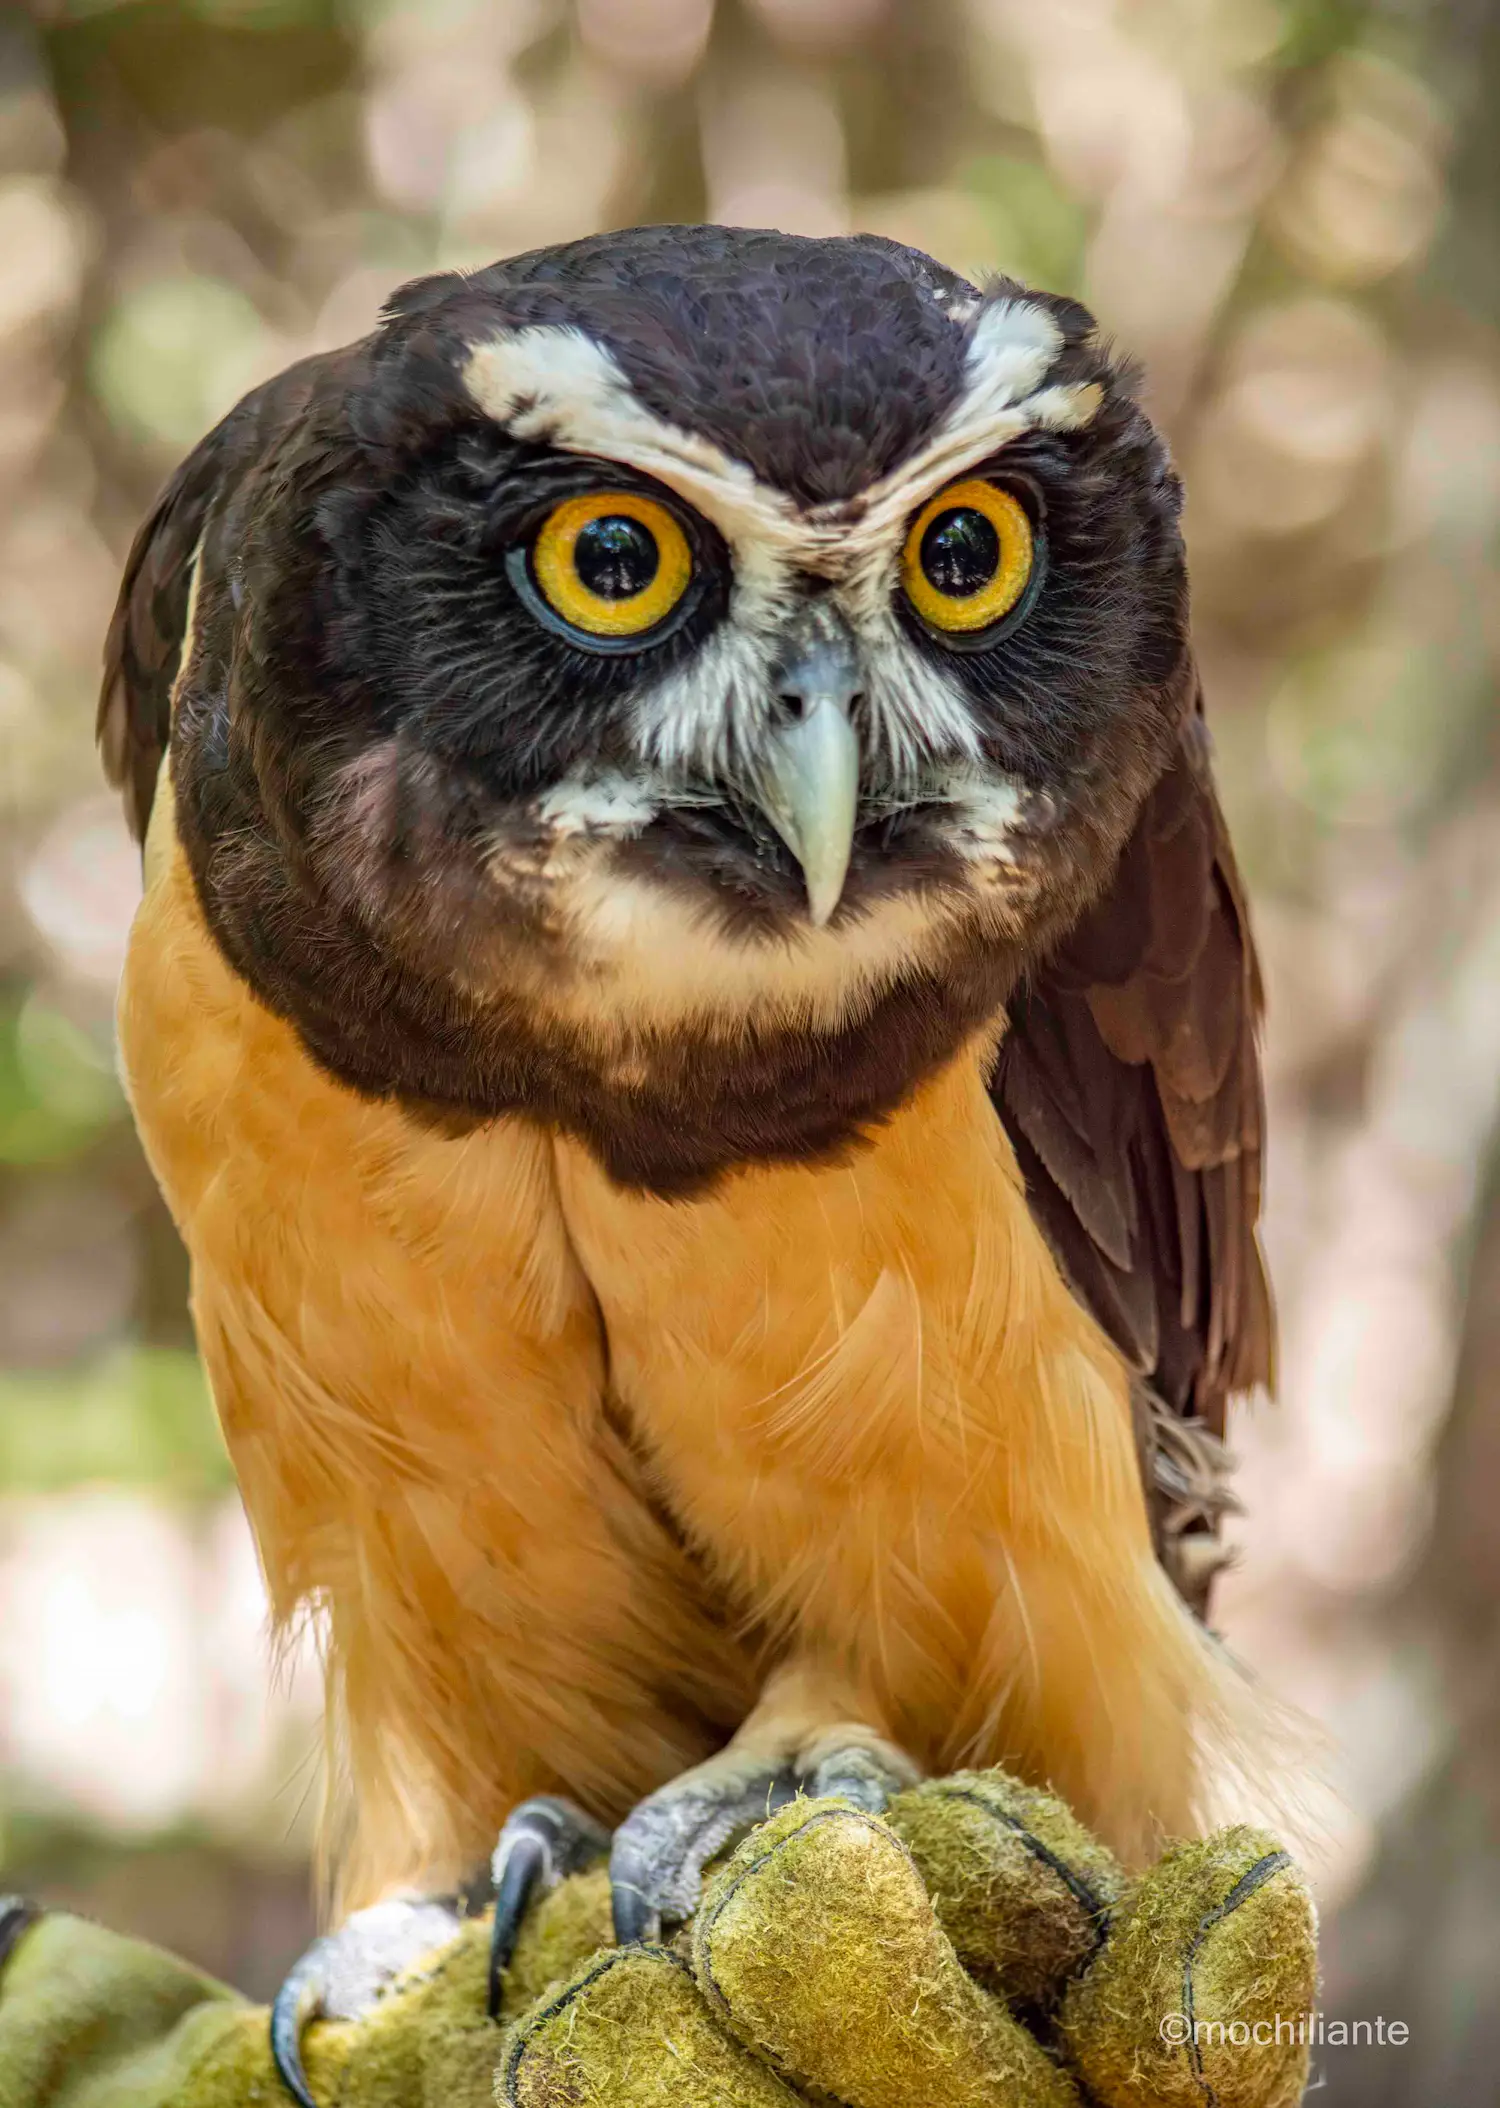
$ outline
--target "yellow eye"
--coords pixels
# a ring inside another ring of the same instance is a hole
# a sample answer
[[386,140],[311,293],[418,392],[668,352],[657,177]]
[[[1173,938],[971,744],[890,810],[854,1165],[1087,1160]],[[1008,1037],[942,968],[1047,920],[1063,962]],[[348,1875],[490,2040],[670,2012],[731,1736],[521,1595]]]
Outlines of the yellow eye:
[[628,491],[602,491],[565,500],[548,516],[531,549],[531,568],[537,587],[550,608],[570,626],[602,638],[630,638],[646,633],[662,621],[680,601],[692,577],[692,558],[683,528],[665,506],[646,496]]
[[978,632],[998,623],[1017,603],[1031,578],[1034,560],[1033,532],[1027,514],[1014,496],[977,477],[951,485],[927,503],[912,521],[903,555],[902,582],[913,608],[933,628],[953,632]]

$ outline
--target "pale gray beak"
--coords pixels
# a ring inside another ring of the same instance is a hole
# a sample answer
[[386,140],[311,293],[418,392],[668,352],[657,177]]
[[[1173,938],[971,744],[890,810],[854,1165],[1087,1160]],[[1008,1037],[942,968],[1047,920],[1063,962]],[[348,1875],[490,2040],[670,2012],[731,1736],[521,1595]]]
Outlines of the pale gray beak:
[[835,911],[844,889],[856,825],[860,769],[860,743],[850,715],[862,689],[857,647],[845,623],[824,603],[814,602],[793,622],[775,680],[776,721],[759,758],[755,788],[758,803],[803,869],[809,916],[816,926],[824,926]]

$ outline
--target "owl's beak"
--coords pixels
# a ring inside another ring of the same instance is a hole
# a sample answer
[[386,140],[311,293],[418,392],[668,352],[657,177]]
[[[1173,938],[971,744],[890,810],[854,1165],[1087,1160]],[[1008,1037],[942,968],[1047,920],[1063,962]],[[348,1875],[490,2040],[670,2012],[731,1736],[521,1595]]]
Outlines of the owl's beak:
[[854,639],[842,621],[822,604],[815,604],[798,620],[779,667],[776,686],[777,723],[768,736],[757,770],[756,794],[763,811],[802,867],[810,919],[819,928],[827,923],[841,899],[849,865],[856,822],[861,759],[859,739],[850,716],[862,682]]

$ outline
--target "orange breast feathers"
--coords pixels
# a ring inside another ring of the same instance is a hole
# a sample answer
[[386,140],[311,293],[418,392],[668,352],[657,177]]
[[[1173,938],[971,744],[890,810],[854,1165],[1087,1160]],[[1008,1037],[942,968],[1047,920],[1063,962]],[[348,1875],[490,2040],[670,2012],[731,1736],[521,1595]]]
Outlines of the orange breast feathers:
[[843,1166],[752,1168],[690,1205],[619,1191],[576,1144],[557,1146],[565,1222],[604,1316],[613,1382],[689,1532],[737,1600],[753,1605],[782,1655],[814,1665],[832,1693],[931,1769],[1002,1762],[1056,1786],[1128,1858],[1195,1823],[1194,1743],[1238,1733],[1239,1689],[1160,1571],[1149,1540],[1125,1369],[1117,1352],[1067,1289],[1031,1217],[1011,1149],[983,1083],[988,1048],[976,1047],[928,1085]]
[[842,1166],[752,1168],[687,1203],[620,1190],[579,1147],[514,1120],[453,1140],[329,1080],[226,966],[203,924],[162,782],[121,1002],[121,1039],[137,1121],[192,1258],[194,1320],[279,1620],[312,1606],[328,1625],[332,1735],[353,1790],[331,1828],[350,1905],[398,1883],[446,1880],[484,1854],[508,1808],[526,1792],[567,1791],[608,1819],[716,1747],[752,1713],[770,1670],[789,1665],[930,1766],[1004,1761],[1057,1786],[1128,1857],[1192,1821],[1194,1736],[1221,1719],[1232,1696],[1215,1654],[1161,1576],[1149,1542],[1123,1364],[1061,1280],[1036,1228],[972,1048]]
[[607,1412],[599,1313],[561,1220],[550,1140],[519,1122],[453,1142],[330,1081],[224,963],[205,927],[174,828],[164,771],[147,846],[147,891],[132,934],[120,1006],[121,1049],[141,1135],[190,1253],[197,1334],[280,1624],[312,1606],[328,1625],[334,1801],[324,1828],[338,1862],[340,1910],[404,1883],[443,1887],[486,1857],[508,1808],[532,1791],[563,1791],[612,1816],[722,1742],[754,1701],[757,1674],[678,1537],[645,1496],[639,1466]]

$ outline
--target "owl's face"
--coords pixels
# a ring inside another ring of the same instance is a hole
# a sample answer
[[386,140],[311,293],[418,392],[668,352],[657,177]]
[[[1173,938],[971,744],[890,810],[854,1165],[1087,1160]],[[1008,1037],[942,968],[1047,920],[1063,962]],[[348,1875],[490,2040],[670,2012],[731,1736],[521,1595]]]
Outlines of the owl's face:
[[[831,1042],[893,1010],[943,1011],[949,1041],[995,1012],[1013,978],[1103,884],[1182,711],[1187,632],[1177,485],[1158,440],[1079,307],[1004,283],[983,294],[922,256],[871,237],[817,242],[710,227],[611,235],[405,290],[384,329],[352,355],[335,411],[311,417],[246,503],[227,570],[240,622],[233,737],[252,758],[299,899],[355,925],[395,982],[423,984],[426,1014],[477,1019],[475,1041],[545,1037],[550,1068],[575,1067],[593,1089],[649,1088],[654,1065],[701,1077],[723,1050],[809,1034]],[[502,1086],[452,1085],[453,1063],[417,1077],[412,1095],[495,1110]],[[933,1034],[903,1027],[892,1071],[931,1063]]]

